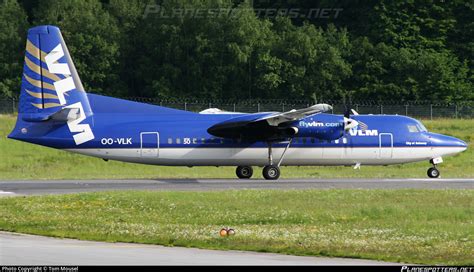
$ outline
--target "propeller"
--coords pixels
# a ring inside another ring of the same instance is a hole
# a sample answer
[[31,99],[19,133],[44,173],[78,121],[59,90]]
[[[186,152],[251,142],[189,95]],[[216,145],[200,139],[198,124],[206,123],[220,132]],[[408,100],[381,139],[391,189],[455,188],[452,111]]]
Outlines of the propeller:
[[349,131],[351,129],[355,127],[359,124],[359,122],[349,117],[351,116],[348,115],[344,115],[344,129],[345,131]]
[[344,101],[345,110],[344,115],[344,129],[346,132],[355,127],[359,124],[359,122],[351,118],[351,113],[355,114],[353,115],[358,115],[358,114],[355,110],[351,109],[351,107],[350,102],[348,106]]

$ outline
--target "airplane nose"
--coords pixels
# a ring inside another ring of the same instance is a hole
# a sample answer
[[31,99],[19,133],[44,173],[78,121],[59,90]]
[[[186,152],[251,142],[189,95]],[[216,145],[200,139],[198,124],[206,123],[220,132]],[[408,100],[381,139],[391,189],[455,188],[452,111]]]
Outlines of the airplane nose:
[[462,140],[459,139],[454,137],[449,137],[447,143],[448,141],[448,145],[452,147],[456,147],[463,148],[463,151],[467,149],[467,143]]
[[467,143],[462,140],[458,139],[457,140],[457,146],[461,147],[462,149],[463,147],[462,151],[466,150],[468,145],[467,144]]
[[432,146],[434,147],[438,146],[442,146],[454,148],[460,152],[461,152],[467,149],[467,143],[457,138],[445,135],[432,133],[430,138]]

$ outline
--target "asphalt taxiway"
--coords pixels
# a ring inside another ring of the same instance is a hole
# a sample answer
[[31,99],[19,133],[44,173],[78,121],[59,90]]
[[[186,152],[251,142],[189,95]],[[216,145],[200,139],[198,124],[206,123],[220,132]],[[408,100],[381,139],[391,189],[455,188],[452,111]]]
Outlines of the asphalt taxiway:
[[247,180],[229,179],[167,179],[145,180],[54,180],[0,181],[0,196],[29,195],[62,194],[103,191],[130,190],[183,191],[203,191],[226,190],[249,189],[278,189],[282,190],[301,189],[474,189],[474,178],[470,179],[283,179],[275,181],[271,181],[254,179]]

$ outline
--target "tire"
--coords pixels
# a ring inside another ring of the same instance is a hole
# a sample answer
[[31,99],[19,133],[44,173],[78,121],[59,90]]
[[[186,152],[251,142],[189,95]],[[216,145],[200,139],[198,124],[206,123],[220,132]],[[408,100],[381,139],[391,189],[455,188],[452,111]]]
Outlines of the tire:
[[253,173],[253,168],[250,166],[238,166],[236,169],[236,174],[239,179],[249,179],[252,177]]
[[440,174],[439,170],[433,167],[432,167],[428,169],[427,174],[430,178],[438,178]]
[[280,175],[280,171],[279,167],[271,165],[270,165],[263,167],[263,175],[265,179],[270,180],[276,180],[278,179]]

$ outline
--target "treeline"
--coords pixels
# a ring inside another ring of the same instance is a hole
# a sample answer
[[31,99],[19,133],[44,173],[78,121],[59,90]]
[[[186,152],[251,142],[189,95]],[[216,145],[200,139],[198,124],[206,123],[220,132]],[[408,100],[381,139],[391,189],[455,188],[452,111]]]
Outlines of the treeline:
[[29,27],[42,24],[52,24],[60,27],[87,91],[111,96],[134,97],[214,99],[314,99],[319,101],[344,99],[359,100],[398,100],[402,101],[425,100],[440,102],[456,102],[474,99],[474,4],[464,1],[358,1],[348,0],[306,1],[182,0],[144,1],[134,0],[1,0],[0,13],[0,96],[18,96],[24,53],[26,32]]

